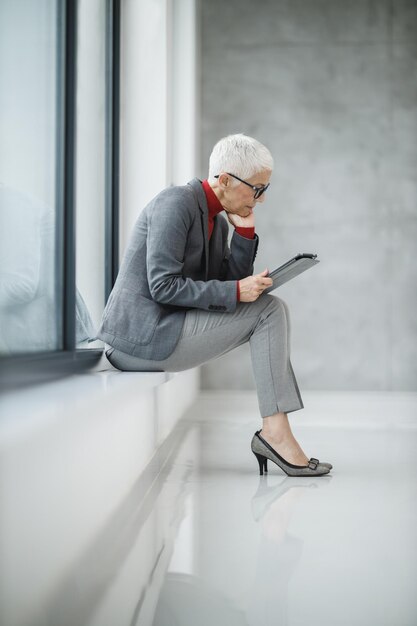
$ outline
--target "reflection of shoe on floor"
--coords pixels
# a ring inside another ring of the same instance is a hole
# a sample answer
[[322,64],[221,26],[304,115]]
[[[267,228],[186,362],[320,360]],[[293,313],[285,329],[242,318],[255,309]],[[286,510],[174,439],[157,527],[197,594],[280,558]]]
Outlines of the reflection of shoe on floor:
[[257,491],[253,497],[251,503],[252,514],[255,521],[259,521],[274,502],[285,494],[290,488],[300,488],[304,489],[313,488],[317,488],[318,486],[314,480],[307,481],[305,478],[301,481],[292,480],[288,481],[285,477],[279,485],[273,487],[269,487],[266,482],[267,476],[259,479],[259,485]]
[[320,476],[329,473],[330,469],[328,465],[320,463],[318,459],[310,458],[308,465],[304,466],[295,465],[288,462],[276,452],[260,434],[260,430],[255,432],[251,444],[251,448],[257,459],[259,464],[260,474],[263,475],[264,470],[267,471],[267,463],[268,459],[272,461],[277,465],[289,476]]

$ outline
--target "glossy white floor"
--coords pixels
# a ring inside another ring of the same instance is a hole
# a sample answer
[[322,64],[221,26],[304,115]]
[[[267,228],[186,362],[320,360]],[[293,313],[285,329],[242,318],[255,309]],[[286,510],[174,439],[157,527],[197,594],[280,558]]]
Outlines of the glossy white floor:
[[[308,455],[334,463],[331,475],[315,478],[288,478],[270,462],[268,476],[260,477],[257,462],[249,447],[253,432],[261,426],[254,394],[203,394],[173,432],[93,542],[75,559],[66,576],[57,581],[55,590],[35,624],[57,626],[245,626],[304,626],[309,623],[324,626],[415,626],[417,622],[417,600],[415,590],[417,575],[417,469],[415,461],[417,440],[417,394],[359,393],[303,393],[305,409],[290,415],[292,427]],[[31,583],[27,580],[15,601],[24,602]],[[53,566],[54,556],[45,553],[44,567]]]

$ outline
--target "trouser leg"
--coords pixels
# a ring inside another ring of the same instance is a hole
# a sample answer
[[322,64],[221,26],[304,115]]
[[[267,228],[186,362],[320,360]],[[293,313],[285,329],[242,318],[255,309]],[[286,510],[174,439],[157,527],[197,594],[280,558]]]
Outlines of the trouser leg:
[[290,361],[290,337],[289,314],[286,304],[277,297],[266,294],[253,303],[239,303],[234,314],[201,311],[197,309],[188,311],[182,334],[174,351],[167,359],[161,361],[145,360],[116,351],[107,354],[110,361],[115,367],[125,371],[180,371],[200,365],[220,356],[249,341],[261,415],[265,417],[278,412],[289,412],[304,408]]
[[288,413],[303,408],[303,404],[290,359],[290,317],[288,308],[285,302],[278,298],[272,296],[273,300],[260,316],[260,321],[257,326],[249,341],[251,350],[252,361],[257,390],[259,407],[263,418],[279,412]]

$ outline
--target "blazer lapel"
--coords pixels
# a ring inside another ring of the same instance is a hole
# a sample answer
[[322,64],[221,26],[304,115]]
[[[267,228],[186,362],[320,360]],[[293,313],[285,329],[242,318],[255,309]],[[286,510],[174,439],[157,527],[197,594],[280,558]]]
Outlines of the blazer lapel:
[[200,180],[197,178],[195,178],[188,183],[193,189],[198,202],[203,231],[204,239],[203,245],[204,245],[205,271],[205,275],[206,281],[208,277],[209,261],[209,251],[208,228],[208,209],[206,196]]

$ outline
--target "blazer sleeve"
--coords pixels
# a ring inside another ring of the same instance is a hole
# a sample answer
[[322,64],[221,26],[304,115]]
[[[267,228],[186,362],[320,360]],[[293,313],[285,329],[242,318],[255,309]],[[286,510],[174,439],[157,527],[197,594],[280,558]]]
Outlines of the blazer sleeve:
[[237,304],[236,293],[236,280],[211,280],[207,281],[195,280],[183,276],[184,259],[188,233],[195,215],[195,209],[187,205],[183,197],[172,192],[163,196],[159,196],[149,216],[147,244],[147,275],[149,288],[152,298],[160,304],[202,309],[212,311],[234,312]]
[[252,239],[245,238],[234,231],[231,241],[231,246],[226,248],[226,252],[222,266],[221,273],[225,280],[240,280],[253,274],[254,266],[254,260],[258,249],[259,239],[257,235]]

